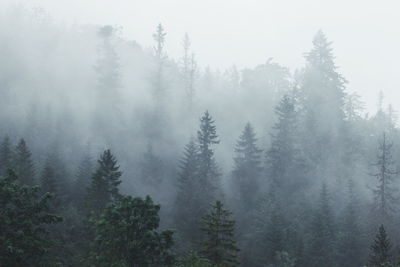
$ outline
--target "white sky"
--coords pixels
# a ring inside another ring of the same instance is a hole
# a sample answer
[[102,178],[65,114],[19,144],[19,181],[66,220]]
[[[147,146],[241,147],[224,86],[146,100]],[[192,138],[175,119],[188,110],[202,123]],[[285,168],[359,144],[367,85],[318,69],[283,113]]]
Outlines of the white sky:
[[150,46],[152,42],[152,34],[159,21],[163,24],[167,32],[167,49],[170,56],[176,58],[181,54],[181,40],[185,32],[189,33],[198,60],[202,66],[209,65],[213,68],[223,69],[234,64],[238,67],[252,67],[265,61],[272,56],[275,61],[292,69],[300,67],[304,64],[303,53],[310,49],[312,37],[318,29],[322,29],[334,44],[334,50],[341,73],[350,81],[348,88],[361,94],[369,109],[374,110],[378,91],[382,90],[386,97],[386,102],[391,103],[400,111],[400,82],[398,78],[400,58],[400,1],[390,0],[375,1],[369,0],[334,0],[330,1],[318,0],[241,0],[0,0],[4,3],[22,3],[26,6],[42,7],[57,21],[68,23],[87,24],[108,24],[122,26],[124,35],[129,39],[133,39],[143,46]]

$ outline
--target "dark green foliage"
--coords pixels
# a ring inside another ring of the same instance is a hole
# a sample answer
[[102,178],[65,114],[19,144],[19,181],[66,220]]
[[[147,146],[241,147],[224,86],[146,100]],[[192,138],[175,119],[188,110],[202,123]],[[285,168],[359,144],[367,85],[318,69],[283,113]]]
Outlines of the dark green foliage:
[[216,201],[210,212],[203,217],[203,226],[202,230],[206,236],[204,241],[202,243],[202,253],[213,265],[230,266],[236,266],[239,264],[237,258],[237,253],[239,250],[234,239],[234,235],[235,221],[231,220],[230,217],[233,213],[223,208],[221,201]]
[[94,214],[99,215],[104,209],[108,203],[118,200],[121,196],[118,187],[121,182],[119,177],[123,174],[119,169],[119,164],[118,166],[117,161],[109,149],[105,150],[98,161],[98,166],[94,174],[93,174],[90,187],[88,188],[87,203],[87,207],[89,212],[94,212]]
[[11,141],[10,143],[10,138],[7,136],[5,136],[1,144],[0,145],[0,175],[2,175],[6,174],[6,172],[7,168],[11,168],[12,158],[13,155]]
[[11,172],[3,178],[0,177],[0,260],[1,266],[17,267],[18,266],[38,266],[41,259],[50,245],[46,237],[46,226],[60,221],[61,218],[53,214],[49,213],[49,203],[52,199],[50,194],[39,195],[39,187],[31,187],[21,184],[18,180],[17,176]]
[[161,206],[153,204],[152,199],[148,196],[144,199],[127,196],[122,198],[119,202],[110,204],[103,213],[94,223],[95,238],[93,251],[91,259],[95,266],[138,266],[142,267],[151,266],[172,266],[174,259],[171,249],[173,244],[172,231],[167,230],[160,232],[156,231],[159,225],[159,218],[158,213]]
[[210,267],[214,266],[210,263],[210,261],[203,257],[199,256],[197,252],[195,251],[189,251],[188,253],[178,259],[176,264],[175,267]]
[[37,184],[35,180],[35,173],[34,166],[32,158],[32,155],[24,139],[20,139],[15,149],[15,151],[13,155],[13,167],[15,170],[17,175],[23,184],[32,185],[30,186]]
[[377,232],[373,245],[371,247],[371,252],[369,256],[369,259],[368,266],[373,267],[388,267],[392,266],[392,262],[391,249],[392,246],[390,241],[386,233],[385,229],[383,225],[381,225],[378,230],[378,234]]

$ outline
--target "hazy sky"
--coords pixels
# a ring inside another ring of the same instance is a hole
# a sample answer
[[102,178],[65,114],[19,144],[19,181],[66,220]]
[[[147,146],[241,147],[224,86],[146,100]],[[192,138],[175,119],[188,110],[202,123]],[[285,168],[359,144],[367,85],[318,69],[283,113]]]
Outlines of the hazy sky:
[[378,91],[382,90],[386,96],[386,102],[392,103],[400,111],[400,81],[398,77],[400,57],[400,1],[338,0],[333,1],[313,0],[242,0],[66,0],[0,0],[4,3],[22,3],[27,6],[42,7],[57,21],[67,23],[88,24],[109,24],[122,26],[124,35],[129,39],[133,39],[144,46],[150,46],[152,42],[152,33],[159,21],[163,24],[167,32],[167,47],[169,55],[177,59],[181,53],[181,40],[185,32],[189,33],[199,62],[203,66],[207,64],[214,68],[224,69],[234,64],[240,68],[251,67],[264,62],[271,56],[277,62],[294,69],[304,65],[303,53],[310,49],[312,37],[318,29],[322,29],[334,44],[334,50],[340,70],[349,81],[348,89],[360,92],[370,109],[375,109]]

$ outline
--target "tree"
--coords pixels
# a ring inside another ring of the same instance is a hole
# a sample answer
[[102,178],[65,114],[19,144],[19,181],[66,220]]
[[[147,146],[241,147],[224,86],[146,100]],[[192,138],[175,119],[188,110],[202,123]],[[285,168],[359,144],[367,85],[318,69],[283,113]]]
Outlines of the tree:
[[91,178],[93,174],[93,164],[92,159],[89,154],[85,154],[78,168],[73,185],[72,198],[75,204],[78,208],[83,208],[84,206],[84,201],[87,189],[90,185]]
[[41,260],[50,244],[47,240],[46,236],[47,232],[46,227],[51,224],[61,221],[61,218],[49,212],[49,201],[52,199],[50,194],[39,195],[39,187],[31,187],[20,183],[14,172],[10,171],[8,175],[0,179],[0,261],[2,266],[39,266]]
[[176,263],[175,267],[211,267],[214,265],[211,265],[210,261],[203,257],[199,256],[197,252],[195,251],[190,251],[190,252],[179,258],[178,257],[177,264]]
[[175,207],[174,218],[175,224],[178,230],[177,235],[178,240],[177,245],[184,250],[190,248],[194,245],[196,240],[199,240],[200,236],[200,232],[197,228],[201,217],[203,214],[199,213],[198,207],[200,206],[200,194],[195,193],[199,186],[199,163],[198,159],[199,155],[199,151],[194,139],[192,137],[191,139],[184,149],[183,156],[180,161],[180,170],[177,182],[177,193],[175,201]]
[[229,218],[233,214],[228,210],[224,209],[223,205],[220,201],[216,201],[214,205],[212,205],[211,211],[203,217],[203,226],[202,230],[206,236],[205,240],[202,244],[202,252],[207,259],[214,265],[231,266],[236,266],[239,264],[236,255],[239,250],[234,239],[235,222]]
[[154,50],[156,63],[156,69],[154,83],[154,95],[156,99],[156,100],[161,101],[162,97],[163,95],[164,97],[163,79],[164,73],[164,67],[167,57],[167,56],[164,49],[165,45],[165,41],[166,33],[161,23],[159,23],[156,29],[156,31],[153,35],[153,38],[155,42]]
[[123,174],[119,169],[116,158],[114,157],[109,149],[108,149],[103,152],[98,161],[98,166],[96,170],[92,176],[91,184],[88,189],[88,193],[87,197],[88,207],[89,211],[93,212],[98,215],[102,212],[108,203],[118,200],[121,196],[118,187],[121,182],[119,177]]
[[149,144],[146,151],[143,156],[140,166],[140,178],[144,185],[148,186],[153,189],[158,189],[163,181],[164,171],[165,171],[163,163],[158,156],[154,154],[153,148],[151,144]]
[[133,198],[129,196],[123,196],[119,202],[109,204],[103,214],[94,222],[95,240],[91,259],[96,266],[138,266],[142,267],[151,266],[172,266],[174,259],[172,252],[173,240],[172,236],[173,232],[168,230],[160,232],[156,231],[159,225],[159,218],[158,213],[160,209],[160,205],[155,205],[149,195],[145,199],[139,198]]
[[258,148],[256,143],[257,141],[256,135],[253,128],[250,123],[247,123],[243,131],[238,140],[235,148],[234,169],[232,173],[232,182],[234,193],[237,197],[237,201],[242,207],[241,211],[249,210],[254,204],[259,187],[259,180],[262,168],[261,167],[261,154],[262,150]]
[[216,126],[213,124],[215,123],[207,110],[200,120],[200,129],[197,134],[199,150],[199,183],[200,187],[198,189],[201,196],[203,200],[199,207],[200,212],[204,215],[206,212],[210,203],[214,201],[219,193],[219,183],[220,173],[214,157],[214,151],[212,146],[219,143],[218,136],[216,132]]
[[191,42],[189,36],[187,33],[185,33],[182,44],[183,50],[183,56],[181,60],[181,67],[182,77],[184,85],[184,89],[189,101],[189,108],[192,108],[194,93],[194,83],[195,75],[197,67],[197,64],[195,60],[195,54],[190,52]]
[[391,243],[388,237],[387,236],[385,229],[383,225],[381,225],[378,230],[378,234],[377,232],[373,245],[371,247],[371,253],[370,253],[368,266],[373,267],[390,267],[392,263],[391,252]]
[[12,160],[12,151],[10,139],[8,136],[5,136],[0,146],[0,175],[2,175],[6,174],[6,172],[7,168],[11,168]]
[[397,174],[394,163],[392,155],[392,148],[393,144],[387,140],[386,133],[383,133],[383,137],[379,144],[378,150],[377,161],[372,165],[376,168],[376,172],[371,174],[373,176],[377,179],[378,184],[376,188],[372,190],[374,196],[373,211],[375,218],[379,218],[380,222],[388,223],[390,218],[395,210],[396,196],[395,197],[396,190],[392,184],[394,176]]
[[32,159],[32,155],[24,139],[20,139],[20,140],[15,149],[15,151],[13,161],[13,166],[19,179],[21,179],[22,183],[29,185],[32,185],[36,184],[35,177],[34,165]]
[[314,267],[323,266],[334,266],[334,247],[335,241],[334,220],[328,192],[326,184],[323,184],[320,195],[318,206],[311,224],[311,234],[309,242],[310,243],[309,248],[308,255],[309,259],[308,266],[316,266]]

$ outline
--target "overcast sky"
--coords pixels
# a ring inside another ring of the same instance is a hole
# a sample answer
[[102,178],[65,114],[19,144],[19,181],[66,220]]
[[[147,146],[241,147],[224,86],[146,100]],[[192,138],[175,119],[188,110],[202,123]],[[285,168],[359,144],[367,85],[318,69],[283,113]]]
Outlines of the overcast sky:
[[239,68],[252,67],[265,61],[272,56],[275,61],[292,69],[299,68],[304,64],[303,53],[310,49],[312,37],[318,29],[322,29],[333,43],[334,50],[340,70],[349,81],[348,88],[361,94],[370,109],[375,110],[378,91],[382,90],[386,96],[386,102],[392,103],[400,111],[400,81],[399,77],[400,47],[400,1],[340,0],[331,1],[315,0],[241,0],[65,0],[1,0],[2,4],[19,3],[29,7],[41,7],[57,21],[66,23],[89,24],[108,24],[122,26],[124,36],[128,39],[132,39],[144,46],[150,46],[152,42],[152,35],[158,22],[163,24],[167,32],[167,49],[170,56],[176,58],[181,54],[181,40],[185,32],[189,33],[199,62],[202,66],[209,65],[213,68],[223,69],[234,64]]

